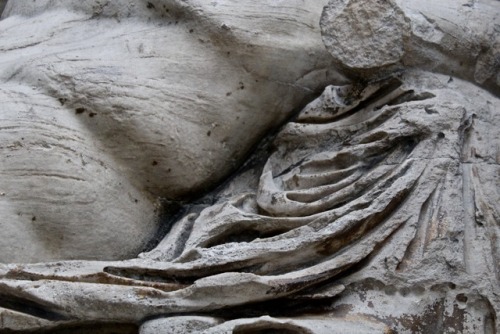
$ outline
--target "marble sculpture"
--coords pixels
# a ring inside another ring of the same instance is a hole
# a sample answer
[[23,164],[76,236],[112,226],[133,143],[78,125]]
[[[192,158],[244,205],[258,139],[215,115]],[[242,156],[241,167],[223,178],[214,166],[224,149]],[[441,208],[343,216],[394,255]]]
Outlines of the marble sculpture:
[[500,2],[495,0],[265,0],[245,1],[158,0],[142,1],[120,0],[10,0],[0,2],[0,151],[2,155],[0,169],[0,331],[8,333],[239,333],[500,333]]

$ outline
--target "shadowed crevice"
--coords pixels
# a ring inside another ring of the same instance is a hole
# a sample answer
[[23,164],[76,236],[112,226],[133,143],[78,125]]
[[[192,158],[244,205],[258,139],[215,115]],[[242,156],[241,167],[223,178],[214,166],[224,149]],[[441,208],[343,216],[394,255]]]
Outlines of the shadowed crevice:
[[68,317],[64,315],[49,309],[45,306],[39,303],[25,299],[9,295],[0,294],[0,307],[6,309],[30,315],[35,317],[52,321],[57,321],[68,320]]

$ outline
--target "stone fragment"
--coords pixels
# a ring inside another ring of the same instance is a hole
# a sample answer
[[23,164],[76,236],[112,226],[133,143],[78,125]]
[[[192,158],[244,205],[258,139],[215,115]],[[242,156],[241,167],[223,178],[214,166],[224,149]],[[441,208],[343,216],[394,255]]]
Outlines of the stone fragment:
[[405,39],[409,37],[410,25],[400,7],[392,0],[332,0],[324,9],[321,19],[323,40],[327,49],[337,61],[348,68],[357,70],[378,68],[399,63],[405,52]]
[[327,49],[336,60],[338,66],[344,69],[346,75],[350,76],[355,80],[368,80],[383,77],[392,72],[414,67],[458,77],[478,84],[496,94],[500,94],[500,86],[496,80],[500,69],[500,35],[498,25],[500,18],[500,2],[492,0],[475,1],[389,0],[331,0],[324,9],[321,19],[322,36]]

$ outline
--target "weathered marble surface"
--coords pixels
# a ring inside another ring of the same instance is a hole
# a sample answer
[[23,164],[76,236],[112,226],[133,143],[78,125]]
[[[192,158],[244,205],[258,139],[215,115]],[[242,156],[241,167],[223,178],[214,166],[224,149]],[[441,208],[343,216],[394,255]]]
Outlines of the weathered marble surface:
[[[271,155],[263,167],[257,166],[236,178],[223,189],[218,203],[178,221],[167,238],[157,248],[135,260],[116,262],[64,262],[45,264],[5,266],[0,287],[1,294],[51,311],[51,320],[72,324],[84,320],[135,323],[147,317],[168,314],[210,312],[217,314],[221,309],[245,307],[252,313],[252,303],[263,302],[264,312],[277,312],[277,320],[266,320],[269,327],[280,326],[280,310],[266,309],[265,302],[279,299],[285,304],[303,300],[312,303],[333,299],[333,307],[328,307],[317,325],[330,329],[353,320],[360,332],[374,325],[380,333],[389,328],[404,332],[460,331],[466,333],[478,327],[494,330],[499,307],[498,292],[498,226],[496,216],[499,201],[498,130],[500,101],[495,96],[459,79],[449,80],[448,76],[409,71],[404,74],[374,83],[361,90],[346,86],[327,88],[326,94],[306,107],[295,121],[286,125],[274,142],[278,150]],[[257,328],[262,321],[258,319],[238,320],[222,325],[220,319],[213,323],[213,332],[246,324]],[[302,328],[301,319],[286,326]]]
[[427,0],[415,1],[411,0],[365,1],[337,0],[329,2],[322,15],[322,29],[325,45],[336,61],[336,65],[353,75],[368,79],[378,72],[391,72],[410,67],[416,67],[430,71],[444,73],[476,83],[498,95],[500,91],[500,84],[498,56],[500,52],[500,35],[499,31],[500,11],[498,1],[489,0],[483,1],[437,1]]
[[[234,177],[179,219],[155,249],[125,261],[67,261],[33,264],[7,264],[0,266],[0,328],[20,331],[60,329],[73,330],[86,325],[88,330],[113,326],[141,334],[168,333],[255,333],[261,331],[293,333],[500,333],[500,243],[499,239],[500,167],[500,100],[498,96],[498,71],[500,66],[498,44],[498,1],[467,2],[444,2],[439,6],[419,8],[416,1],[377,2],[331,0],[321,16],[323,39],[336,67],[352,80],[348,83],[326,85],[323,94],[303,108],[294,120],[286,124],[272,141],[261,148]],[[357,66],[342,60],[330,38],[338,23],[350,47],[361,49],[361,42],[372,41],[374,50],[385,45],[399,45],[400,54],[361,55]],[[401,24],[378,41],[375,27],[390,25],[393,15],[401,15]],[[446,43],[451,37],[468,41],[470,48]],[[104,140],[95,140],[95,146],[108,153]],[[29,6],[10,9],[29,14]],[[463,14],[475,22],[464,27]],[[493,21],[478,21],[482,12]],[[366,22],[355,18],[371,12]],[[117,177],[128,177],[117,166]],[[109,7],[121,18],[124,11]],[[88,1],[76,9],[85,12]],[[351,30],[350,24],[366,28]],[[464,70],[455,74],[456,64]],[[266,2],[285,8],[280,2]],[[429,8],[437,9],[430,18]],[[481,40],[467,39],[476,34]],[[442,63],[430,62],[431,56]]]
[[0,207],[1,216],[0,262],[34,262],[65,259],[122,259],[136,256],[158,229],[158,197],[181,199],[202,193],[222,180],[241,164],[257,141],[287,118],[331,80],[342,80],[331,65],[332,61],[322,43],[318,21],[323,5],[322,1],[287,1],[285,8],[279,2],[255,1],[244,4],[232,1],[213,3],[202,1],[9,1],[0,21],[0,117],[1,124]]

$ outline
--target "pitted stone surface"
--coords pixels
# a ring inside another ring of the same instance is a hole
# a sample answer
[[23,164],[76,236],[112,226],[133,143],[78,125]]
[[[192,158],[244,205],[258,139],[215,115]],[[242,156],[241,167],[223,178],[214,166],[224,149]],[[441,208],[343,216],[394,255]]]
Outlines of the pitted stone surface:
[[338,62],[350,68],[357,69],[370,69],[394,64],[399,62],[405,53],[404,40],[409,37],[410,25],[403,12],[393,0],[333,0],[325,7],[321,19],[323,40],[327,49]]

